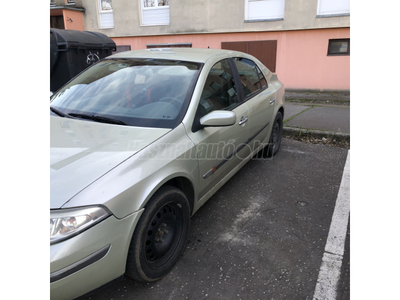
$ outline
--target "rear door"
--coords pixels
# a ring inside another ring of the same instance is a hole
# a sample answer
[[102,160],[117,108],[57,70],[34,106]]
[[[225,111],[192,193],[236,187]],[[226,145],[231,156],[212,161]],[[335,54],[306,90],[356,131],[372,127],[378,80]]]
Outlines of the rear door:
[[274,110],[275,104],[275,95],[276,91],[272,86],[268,86],[265,76],[254,61],[246,58],[236,57],[233,60],[240,78],[241,86],[243,92],[242,96],[249,111],[248,120],[248,125],[249,135],[248,144],[251,150],[254,150],[264,142],[267,142],[273,125]]

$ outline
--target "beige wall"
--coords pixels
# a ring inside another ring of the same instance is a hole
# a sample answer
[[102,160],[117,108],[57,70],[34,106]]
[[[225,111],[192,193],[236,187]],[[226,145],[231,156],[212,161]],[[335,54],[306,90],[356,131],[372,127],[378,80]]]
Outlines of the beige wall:
[[115,25],[113,29],[99,29],[98,19],[97,0],[79,0],[75,2],[85,8],[84,19],[85,30],[98,31],[102,32],[111,37],[134,36],[163,35],[190,33],[211,33],[234,32],[273,31],[306,29],[350,27],[350,17],[316,18],[318,0],[285,0],[285,5],[284,20],[280,21],[252,22],[250,23],[244,22],[245,14],[245,0],[200,0],[192,1],[170,0],[170,25],[158,26],[140,26],[140,4],[139,0],[123,0],[113,1],[114,21]]

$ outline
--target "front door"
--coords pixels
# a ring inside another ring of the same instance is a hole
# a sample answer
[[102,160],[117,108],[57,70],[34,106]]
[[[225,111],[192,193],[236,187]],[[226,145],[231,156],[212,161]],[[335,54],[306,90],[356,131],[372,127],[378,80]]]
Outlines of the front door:
[[234,74],[230,66],[228,59],[223,59],[215,64],[210,70],[201,95],[197,112],[197,117],[200,118],[215,110],[230,110],[236,113],[236,122],[234,125],[225,127],[206,127],[189,133],[189,136],[196,145],[197,157],[199,162],[200,178],[199,190],[201,199],[213,187],[228,175],[241,161],[249,156],[250,152],[249,148],[244,146],[248,138],[249,133],[247,124],[248,116],[248,107],[242,102],[238,92],[238,86],[234,79]]

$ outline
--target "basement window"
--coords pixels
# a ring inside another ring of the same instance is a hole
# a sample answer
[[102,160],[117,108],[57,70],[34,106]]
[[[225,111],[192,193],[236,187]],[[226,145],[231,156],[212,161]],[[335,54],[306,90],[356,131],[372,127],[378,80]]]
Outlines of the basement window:
[[330,39],[329,42],[327,55],[329,56],[340,55],[350,55],[350,39]]
[[166,43],[164,44],[147,44],[147,49],[154,48],[190,48],[192,47],[192,43]]

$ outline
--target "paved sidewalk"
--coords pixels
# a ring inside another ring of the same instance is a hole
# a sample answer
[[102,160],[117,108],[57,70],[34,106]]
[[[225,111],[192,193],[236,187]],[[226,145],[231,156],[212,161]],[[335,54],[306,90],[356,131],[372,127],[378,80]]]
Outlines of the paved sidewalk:
[[285,106],[284,127],[284,135],[288,135],[297,136],[306,134],[314,136],[318,138],[327,137],[343,140],[350,140],[350,106],[340,105],[332,105],[309,103],[294,104],[288,101]]

